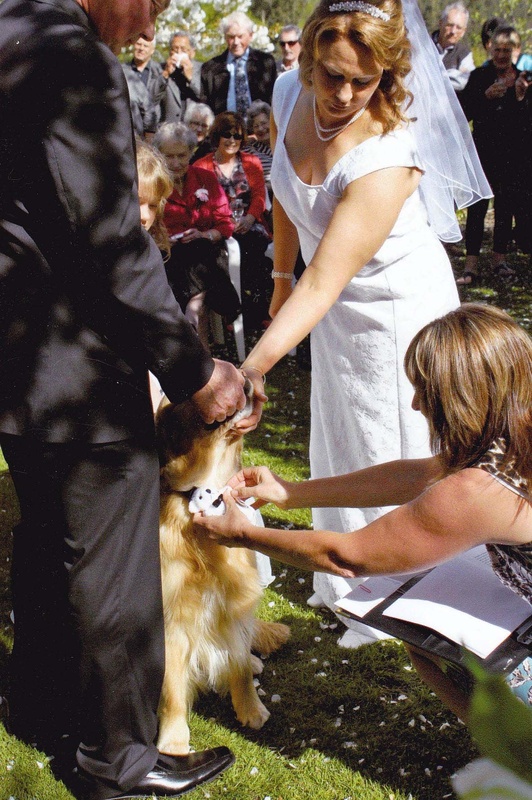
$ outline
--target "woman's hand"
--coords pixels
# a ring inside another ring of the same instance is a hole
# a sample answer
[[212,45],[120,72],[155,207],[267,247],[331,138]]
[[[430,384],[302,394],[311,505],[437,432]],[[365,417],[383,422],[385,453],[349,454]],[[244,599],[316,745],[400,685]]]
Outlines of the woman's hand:
[[289,493],[288,488],[290,484],[273,473],[265,466],[254,466],[243,469],[232,477],[228,483],[232,490],[232,497],[243,500],[253,497],[258,501],[253,504],[253,508],[259,508],[263,505],[270,502],[281,508],[288,508]]
[[497,79],[493,84],[486,89],[485,93],[486,99],[498,99],[502,97],[506,94],[508,87],[504,79]]
[[290,296],[292,292],[292,282],[284,279],[277,279],[274,283],[274,289],[269,308],[270,317],[273,319]]
[[245,546],[244,540],[246,535],[253,527],[243,512],[239,510],[237,503],[231,495],[231,491],[227,489],[223,496],[226,508],[224,516],[204,516],[204,512],[196,513],[193,518],[195,532],[226,546]]
[[189,228],[183,232],[182,242],[186,244],[193,241],[199,238],[203,238],[203,233],[196,228]]
[[519,102],[523,100],[527,92],[528,88],[532,85],[532,81],[528,81],[525,77],[531,73],[527,72],[521,72],[516,81],[515,86],[516,97]]
[[242,235],[248,232],[251,228],[255,221],[255,217],[251,214],[247,214],[240,219],[235,225],[234,232],[235,233]]

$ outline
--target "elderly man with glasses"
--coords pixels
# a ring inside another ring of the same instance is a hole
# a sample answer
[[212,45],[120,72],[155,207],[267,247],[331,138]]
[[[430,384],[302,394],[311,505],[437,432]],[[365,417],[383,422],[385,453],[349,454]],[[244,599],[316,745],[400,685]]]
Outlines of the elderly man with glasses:
[[282,55],[281,59],[276,62],[277,71],[278,75],[291,70],[298,68],[299,64],[299,56],[301,49],[301,43],[300,43],[302,31],[299,27],[293,24],[288,24],[281,29],[279,36],[279,45]]
[[475,67],[472,53],[468,44],[463,40],[465,35],[469,19],[469,11],[462,2],[453,2],[444,9],[440,17],[439,29],[432,34],[432,38],[435,44],[452,85],[456,93],[460,92],[465,88],[470,74]]
[[159,469],[148,377],[151,369],[173,403],[190,398],[207,424],[222,420],[245,406],[244,377],[232,364],[212,359],[182,314],[168,283],[160,253],[140,222],[133,134],[125,76],[115,54],[140,38],[152,41],[156,16],[170,4],[167,0],[3,0],[0,7],[0,404],[0,443],[19,499],[20,519],[13,536],[12,593],[16,624],[10,666],[11,731],[15,736],[52,756],[51,767],[69,786],[78,800],[105,800],[162,795],[176,797],[215,777],[234,760],[225,747],[179,756],[161,754],[157,748],[157,710],[164,671],[164,633],[159,552]]
[[195,44],[188,31],[177,31],[171,36],[169,46],[169,55],[166,61],[162,66],[162,73],[167,82],[167,91],[162,103],[163,115],[163,121],[170,122],[183,121],[186,110],[190,104],[198,102],[201,94],[201,63],[195,59]]

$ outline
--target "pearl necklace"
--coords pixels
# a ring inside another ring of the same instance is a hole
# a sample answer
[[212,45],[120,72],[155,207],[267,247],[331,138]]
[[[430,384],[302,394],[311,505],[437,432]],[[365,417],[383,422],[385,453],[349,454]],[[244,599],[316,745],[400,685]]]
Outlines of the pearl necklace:
[[[366,109],[365,105],[355,113],[345,124],[331,128],[327,128],[321,125],[318,119],[316,103],[316,99],[314,96],[313,101],[313,114],[315,129],[318,138],[323,142],[329,141],[334,138],[361,117]],[[322,135],[324,134],[330,134],[328,135]]]

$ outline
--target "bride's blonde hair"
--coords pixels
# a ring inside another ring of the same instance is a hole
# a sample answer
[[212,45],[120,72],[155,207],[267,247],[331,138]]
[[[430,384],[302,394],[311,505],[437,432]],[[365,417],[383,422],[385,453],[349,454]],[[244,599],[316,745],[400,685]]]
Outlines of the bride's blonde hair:
[[334,4],[334,0],[322,0],[305,23],[302,36],[302,48],[299,58],[299,74],[302,84],[308,88],[312,85],[312,74],[315,64],[320,61],[322,47],[344,38],[353,45],[362,47],[370,53],[376,62],[384,71],[379,85],[370,102],[370,106],[374,115],[382,124],[384,133],[391,131],[407,119],[403,112],[411,97],[405,86],[405,79],[410,70],[410,45],[406,32],[400,0],[380,0],[371,4],[390,19],[382,19],[363,10],[341,11],[330,11],[332,5],[351,5],[347,3]]

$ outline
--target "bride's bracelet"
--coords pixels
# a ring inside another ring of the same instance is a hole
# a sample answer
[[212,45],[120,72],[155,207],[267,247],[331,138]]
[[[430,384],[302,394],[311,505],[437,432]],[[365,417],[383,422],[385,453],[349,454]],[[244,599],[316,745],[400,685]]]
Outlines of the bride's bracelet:
[[266,379],[265,375],[260,369],[250,366],[243,366],[239,369],[244,376],[245,377],[249,377],[246,373],[248,372],[246,371],[251,371],[255,372],[259,374],[263,382],[264,385],[266,381]]
[[277,270],[273,269],[271,275],[272,279],[280,278],[281,279],[292,280],[293,276],[293,273],[276,271]]

